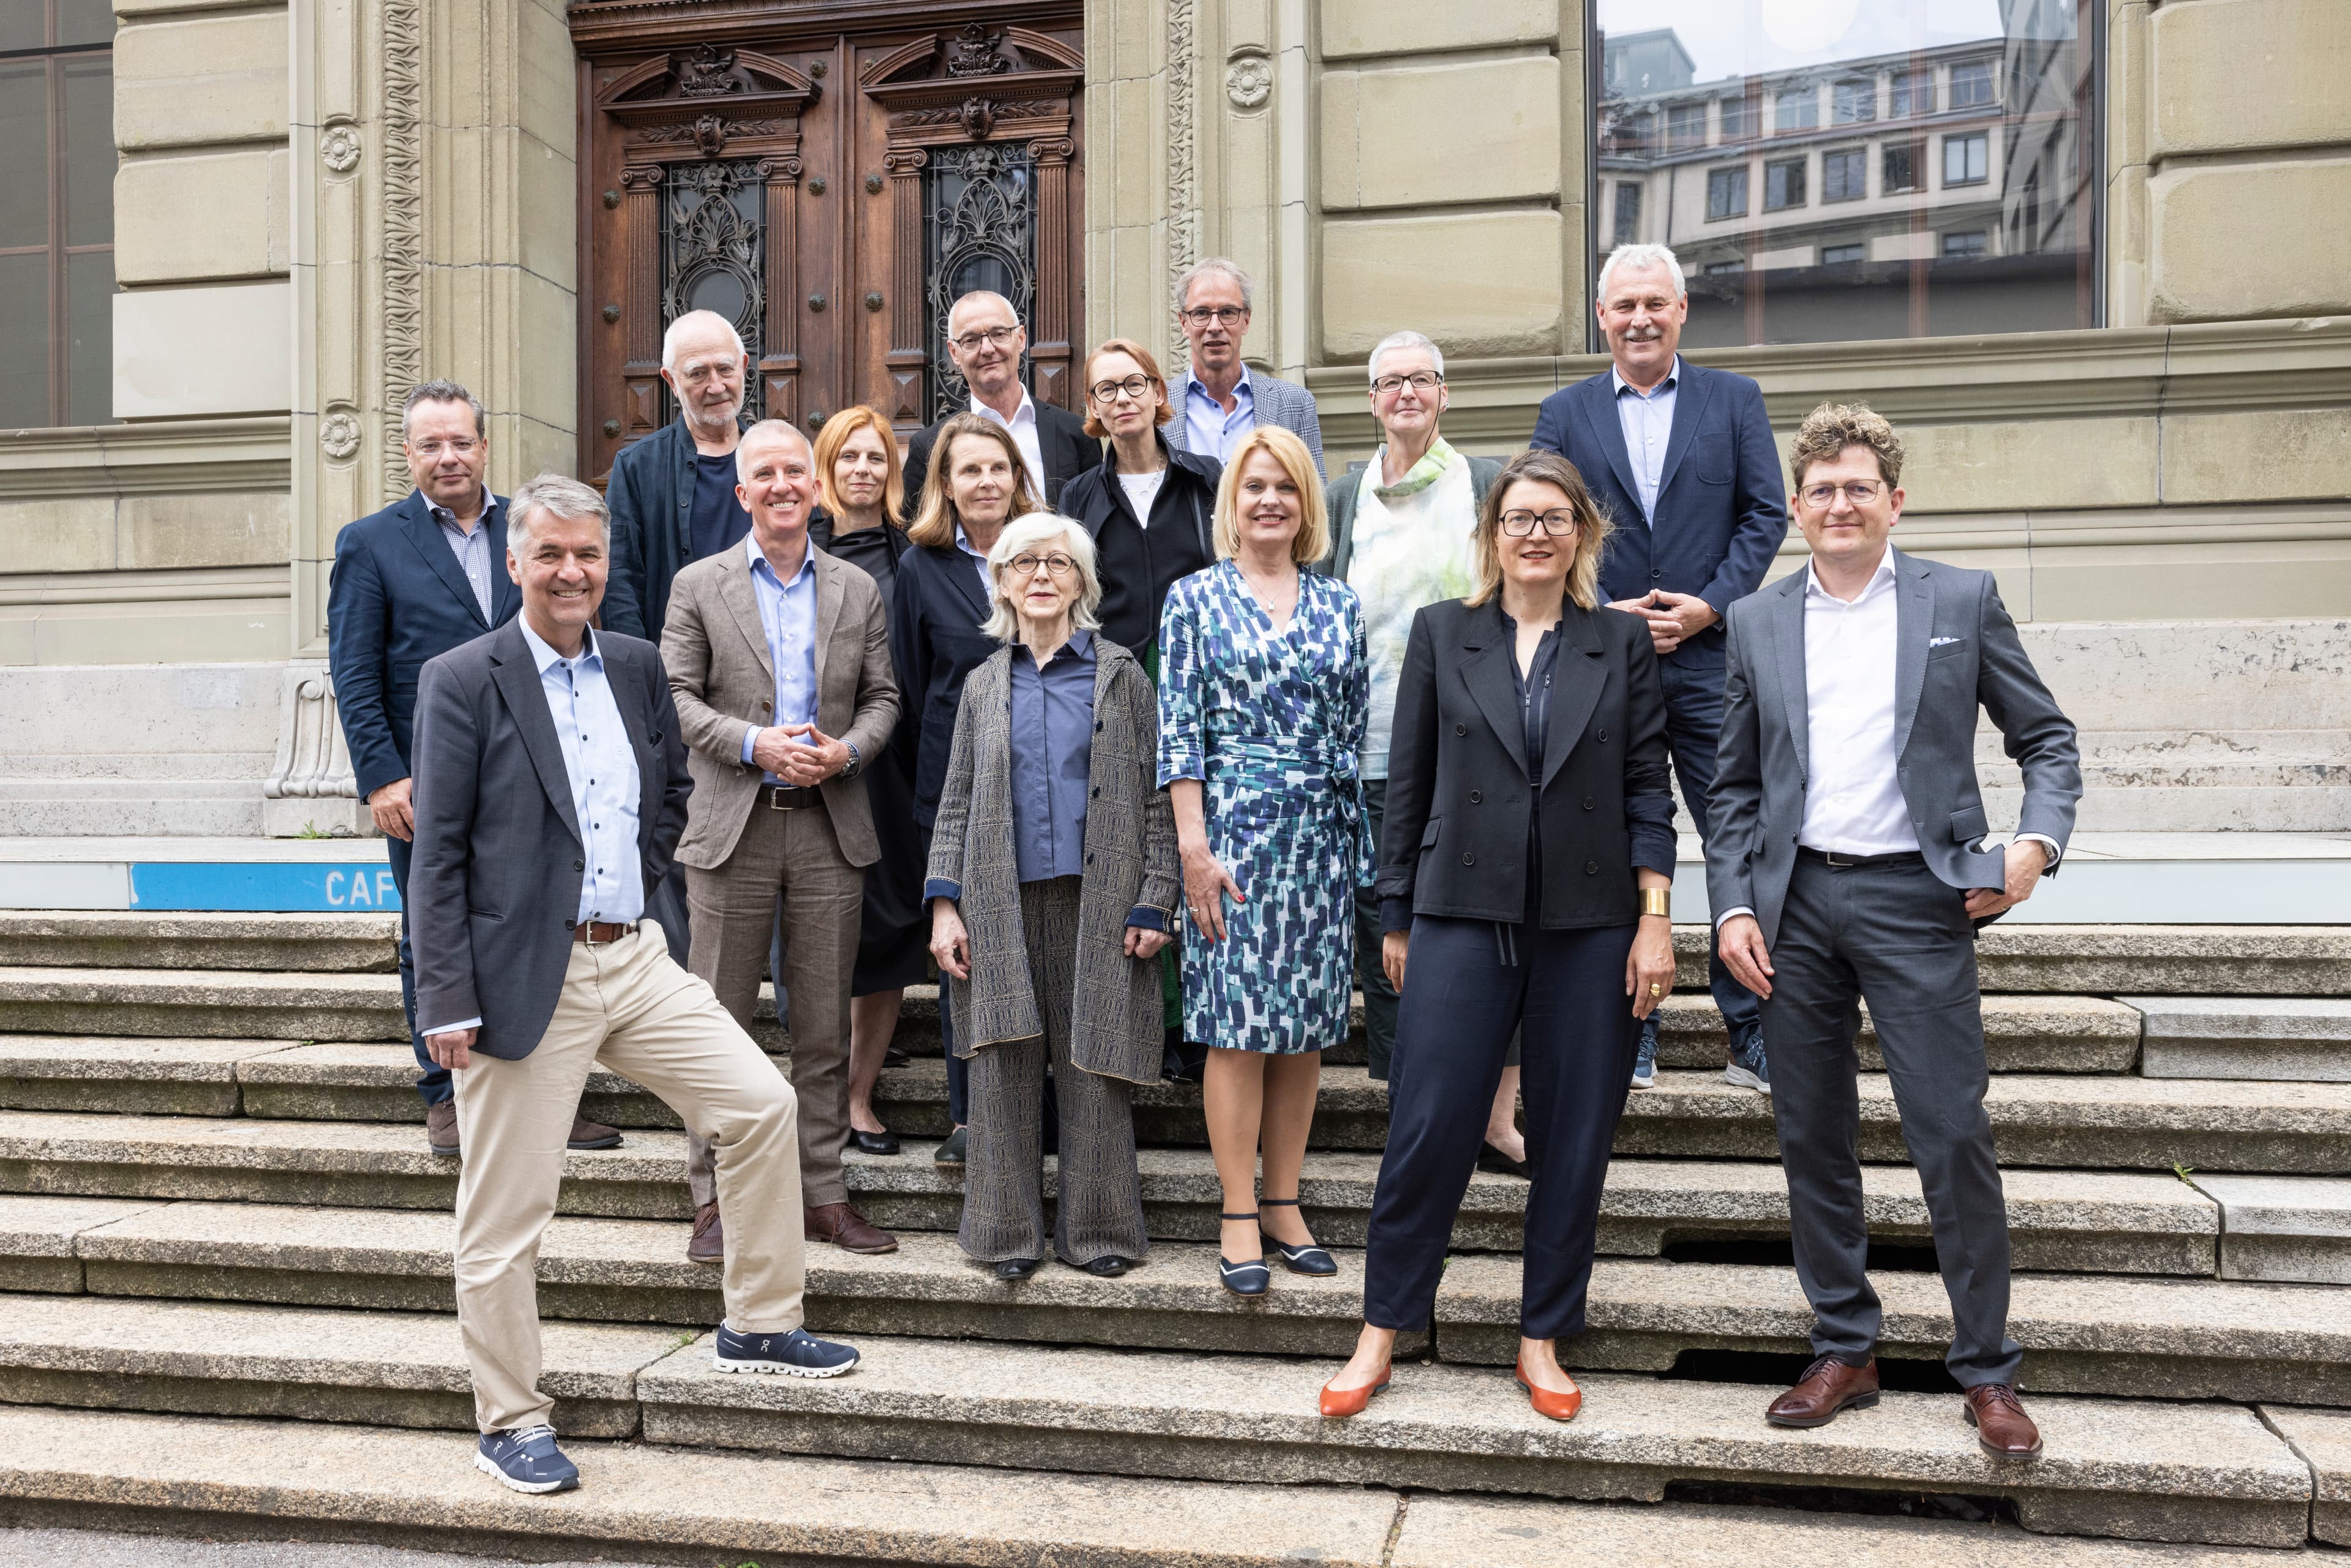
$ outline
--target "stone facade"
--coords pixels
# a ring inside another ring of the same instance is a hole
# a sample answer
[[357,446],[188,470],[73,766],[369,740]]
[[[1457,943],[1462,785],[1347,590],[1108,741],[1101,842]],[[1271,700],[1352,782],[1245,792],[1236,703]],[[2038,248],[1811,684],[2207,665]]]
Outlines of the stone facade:
[[[560,0],[117,0],[115,426],[25,433],[0,451],[0,702],[131,704],[120,735],[33,725],[0,747],[0,786],[74,776],[99,746],[128,765],[203,671],[236,669],[239,701],[284,711],[277,743],[193,747],[214,786],[296,831],[361,823],[332,800],[338,764],[319,716],[327,565],[340,525],[405,490],[395,431],[400,393],[427,374],[464,380],[490,405],[493,485],[578,461],[578,76]],[[1822,397],[1865,398],[1901,421],[1913,448],[1907,546],[2000,573],[2010,605],[2061,646],[2116,646],[2114,626],[2164,627],[2131,647],[2191,679],[2204,653],[2244,640],[2338,664],[2351,584],[2351,273],[2333,229],[2351,193],[2351,17],[2335,0],[2105,0],[2104,326],[2093,330],[1704,350],[1706,361],[1757,377],[1783,431]],[[1333,465],[1365,457],[1374,444],[1361,358],[1389,329],[1417,327],[1447,350],[1457,444],[1499,453],[1522,441],[1541,397],[1603,364],[1589,350],[1587,22],[1580,1],[1086,0],[1087,336],[1143,335],[1179,351],[1171,282],[1203,256],[1233,256],[1259,279],[1251,356],[1318,392]],[[2295,734],[2279,756],[2338,772],[2351,764],[2351,703],[2341,682],[2287,714],[2255,702],[2231,733]],[[123,811],[0,813],[0,831],[132,831]],[[2351,825],[2337,778],[2327,810],[2216,811],[2210,826]],[[2067,699],[2097,709],[2134,685],[2075,657]],[[2168,805],[2147,826],[2194,826],[2194,810]],[[277,669],[262,697],[243,691],[256,666]],[[159,679],[118,680],[114,666],[163,666]]]

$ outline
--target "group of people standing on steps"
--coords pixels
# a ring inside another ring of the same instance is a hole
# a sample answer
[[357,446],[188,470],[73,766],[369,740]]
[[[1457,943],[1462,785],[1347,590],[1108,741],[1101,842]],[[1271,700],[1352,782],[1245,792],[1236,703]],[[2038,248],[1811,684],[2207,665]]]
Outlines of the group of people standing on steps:
[[[842,1155],[900,1153],[873,1103],[906,988],[938,973],[951,1129],[934,1158],[964,1167],[963,1249],[1008,1282],[1060,1261],[1115,1277],[1149,1252],[1132,1107],[1138,1085],[1196,1079],[1223,1200],[1217,1275],[1237,1297],[1266,1295],[1275,1273],[1338,1274],[1300,1205],[1323,1050],[1345,1039],[1355,980],[1391,1117],[1363,1257],[1364,1330],[1320,1407],[1343,1418],[1390,1385],[1394,1337],[1428,1328],[1456,1211],[1479,1166],[1527,1179],[1520,1382],[1537,1412],[1569,1420],[1582,1401],[1557,1345],[1583,1330],[1603,1188],[1625,1093],[1655,1083],[1659,1009],[1674,985],[1675,782],[1705,845],[1730,1082],[1772,1095],[1818,1359],[1768,1418],[1814,1426],[1876,1395],[1855,1130],[1855,999],[1866,997],[1923,1182],[1957,1327],[1949,1361],[1988,1448],[2037,1454],[2008,1337],[2006,1216],[1982,1103],[1986,1072],[1971,938],[2061,856],[2080,788],[2072,729],[2033,673],[1990,579],[1892,550],[1903,449],[1876,414],[1824,403],[1797,431],[1789,464],[1812,565],[1759,593],[1789,521],[1777,451],[1756,384],[1679,359],[1687,296],[1670,250],[1627,246],[1608,258],[1595,301],[1613,367],[1544,401],[1531,446],[1505,461],[1464,456],[1438,433],[1449,396],[1438,345],[1410,330],[1383,340],[1366,365],[1382,443],[1365,465],[1326,481],[1312,397],[1242,362],[1250,284],[1229,262],[1202,263],[1178,287],[1191,366],[1172,384],[1142,342],[1110,339],[1082,362],[1083,418],[1034,400],[1020,380],[1027,339],[1010,302],[984,291],[956,301],[946,334],[972,402],[898,446],[878,411],[843,410],[811,441],[783,420],[740,426],[747,355],[731,325],[700,311],[671,324],[663,365],[680,418],[620,455],[606,494],[548,475],[502,502],[479,484],[488,448],[479,403],[445,382],[417,387],[402,420],[417,494],[343,531],[330,608],[335,677],[357,773],[403,876],[403,967],[434,1147],[463,1155],[455,1275],[487,1471],[523,1491],[578,1484],[546,1421],[531,1270],[569,1148],[618,1141],[576,1112],[598,1058],[670,1101],[690,1131],[691,1257],[725,1266],[721,1369],[837,1376],[858,1356],[801,1326],[805,1243],[880,1254],[898,1245],[850,1201]],[[2003,729],[2027,784],[2016,843],[1991,848],[1970,749],[1979,706]],[[763,974],[792,1041],[789,1083],[753,1042]]]

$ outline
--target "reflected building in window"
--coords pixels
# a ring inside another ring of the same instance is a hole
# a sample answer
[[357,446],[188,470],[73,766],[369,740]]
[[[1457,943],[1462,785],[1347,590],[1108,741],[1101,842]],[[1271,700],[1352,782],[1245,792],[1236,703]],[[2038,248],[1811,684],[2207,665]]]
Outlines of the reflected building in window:
[[[2098,170],[2091,126],[2095,49],[2074,0],[1980,0],[1981,37],[1932,33],[1904,25],[1922,13],[1913,0],[1865,0],[1847,38],[1930,37],[1920,47],[1870,54],[1825,49],[1811,59],[1767,37],[1741,45],[1698,30],[1700,0],[1603,5],[1595,115],[1595,237],[1669,245],[1687,274],[1694,308],[1684,340],[1692,347],[1975,334],[2095,326]],[[1643,23],[1638,30],[1606,31],[1613,14]]]

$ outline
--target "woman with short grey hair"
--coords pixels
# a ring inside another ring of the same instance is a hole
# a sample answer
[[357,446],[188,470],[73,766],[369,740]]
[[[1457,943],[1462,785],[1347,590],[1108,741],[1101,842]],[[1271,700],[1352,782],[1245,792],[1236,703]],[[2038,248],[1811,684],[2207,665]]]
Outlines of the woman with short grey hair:
[[1050,1062],[1059,1119],[1059,1191],[1051,1249],[1061,1260],[1103,1278],[1123,1274],[1147,1252],[1132,1118],[1132,1086],[1159,1080],[1163,1048],[1159,955],[1172,930],[1179,879],[1170,800],[1156,785],[1157,697],[1151,680],[1130,652],[1097,634],[1101,593],[1091,538],[1069,517],[1033,513],[1009,521],[988,552],[993,612],[983,629],[1007,644],[967,678],[938,806],[925,895],[933,911],[931,948],[942,973],[956,1052],[969,1062],[969,1124],[960,1245],[1006,1281],[1033,1274],[1045,1258],[1041,1098]]

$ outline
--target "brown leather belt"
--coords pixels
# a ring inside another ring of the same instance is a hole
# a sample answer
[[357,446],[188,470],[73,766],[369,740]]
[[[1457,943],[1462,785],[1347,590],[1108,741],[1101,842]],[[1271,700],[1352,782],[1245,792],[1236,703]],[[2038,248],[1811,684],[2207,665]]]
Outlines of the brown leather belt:
[[768,809],[781,810],[801,810],[822,805],[822,792],[820,787],[795,787],[762,784],[760,791]]
[[635,933],[637,925],[591,921],[583,923],[567,923],[572,930],[574,942],[595,946],[610,944]]

